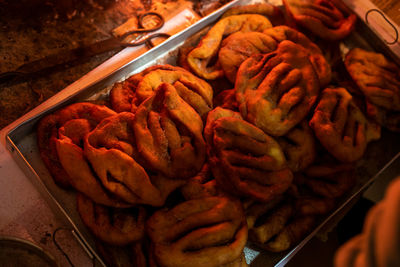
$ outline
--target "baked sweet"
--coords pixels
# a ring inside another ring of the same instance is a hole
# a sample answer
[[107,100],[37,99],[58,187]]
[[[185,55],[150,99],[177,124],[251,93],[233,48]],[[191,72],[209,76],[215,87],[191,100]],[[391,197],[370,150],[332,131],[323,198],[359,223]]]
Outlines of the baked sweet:
[[292,181],[292,173],[288,167],[283,153],[278,143],[272,138],[255,126],[243,120],[239,113],[217,107],[209,113],[204,133],[207,144],[207,150],[210,164],[213,174],[216,179],[219,186],[230,193],[255,199],[259,201],[266,202],[270,201],[286,191],[289,187]]
[[287,133],[305,118],[316,100],[319,93],[319,81],[305,49],[290,41],[286,40],[279,43],[277,50],[268,54],[262,55],[254,55],[242,63],[239,69],[235,85],[236,97],[243,118],[261,129],[266,133],[273,136],[281,136]]
[[[140,161],[140,157],[137,146],[138,141],[133,132],[134,114],[127,112],[121,112],[121,113],[103,120],[95,129],[86,135],[84,142],[84,150],[86,158],[94,172],[97,179],[101,181],[101,186],[127,203],[136,204],[146,204],[154,206],[162,206],[168,194],[183,183],[179,181],[174,181],[160,176],[150,176],[138,161]],[[162,183],[163,187],[158,187],[158,183]]]
[[143,161],[144,166],[149,170],[166,176],[173,179],[186,179],[196,174],[202,167],[205,161],[206,153],[206,148],[202,133],[203,131],[203,123],[200,116],[184,99],[180,97],[174,86],[168,83],[161,83],[154,95],[142,103],[138,108],[133,120],[133,130],[137,144],[137,148]]
[[213,65],[210,64],[213,59],[217,54],[221,43],[224,37],[225,37],[236,32],[253,32],[257,31],[260,32],[267,28],[272,27],[270,21],[264,16],[256,14],[243,14],[239,15],[234,15],[226,17],[218,21],[201,40],[197,47],[195,48],[188,54],[187,61],[192,71],[197,75],[205,79],[212,80],[223,77],[224,73],[218,63]]
[[323,0],[283,0],[285,8],[297,24],[303,27],[322,39],[333,41],[341,40],[351,33],[355,27],[356,15],[352,13],[346,8],[344,4],[339,1]]
[[126,80],[120,83],[116,83],[110,92],[110,101],[114,110],[118,112],[126,111],[129,112],[135,112],[138,106],[146,99],[151,96],[161,83],[168,83],[173,85],[176,89],[179,95],[203,117],[208,111],[212,109],[213,90],[208,83],[182,68],[166,64],[152,66],[130,77]]
[[317,153],[316,148],[316,141],[312,129],[308,126],[308,121],[304,120],[304,121],[295,126],[294,128],[285,135],[277,138],[277,141],[281,147],[283,152],[284,153],[289,167],[293,172],[297,172],[306,169],[309,165],[313,163]]
[[312,118],[309,123],[320,143],[324,146],[327,151],[340,161],[345,162],[353,162],[359,160],[363,155],[369,142],[380,139],[380,126],[373,122],[368,121],[366,117],[354,102],[350,93],[344,88],[327,88],[322,91],[320,100],[316,107]]
[[395,63],[390,61],[382,54],[371,51],[369,51],[359,48],[354,48],[347,53],[345,59],[345,65],[348,72],[361,90],[369,102],[373,104],[388,110],[400,111],[400,68]]
[[[104,118],[114,115],[114,111],[106,107],[90,103],[76,103],[67,106],[55,112],[43,117],[39,122],[37,126],[37,143],[41,158],[57,184],[63,187],[67,187],[71,186],[71,179],[63,167],[58,156],[56,145],[58,139],[62,138],[67,139],[71,146],[73,146],[75,150],[81,149],[81,141],[85,133],[86,133],[92,129]],[[63,132],[60,138],[59,128],[63,128],[62,132]]]

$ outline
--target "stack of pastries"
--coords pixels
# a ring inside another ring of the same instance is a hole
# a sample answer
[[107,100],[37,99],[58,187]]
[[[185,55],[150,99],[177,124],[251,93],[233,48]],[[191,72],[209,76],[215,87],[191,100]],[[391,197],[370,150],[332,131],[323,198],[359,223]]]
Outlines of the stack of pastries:
[[400,130],[400,68],[381,54],[359,48],[350,50],[342,63],[333,57],[340,42],[354,29],[355,17],[337,1],[319,0],[285,0],[282,9],[266,3],[235,7],[224,14],[199,41],[195,47],[183,46],[176,65],[155,65],[114,85],[105,104],[85,102],[72,104],[42,118],[37,127],[38,147],[44,163],[59,186],[77,191],[77,209],[84,223],[95,237],[98,249],[105,262],[112,266],[247,266],[243,251],[248,240],[269,251],[278,252],[290,249],[312,231],[318,221],[335,208],[338,202],[356,183],[355,167],[365,154],[368,144],[379,139],[382,126],[395,132]]

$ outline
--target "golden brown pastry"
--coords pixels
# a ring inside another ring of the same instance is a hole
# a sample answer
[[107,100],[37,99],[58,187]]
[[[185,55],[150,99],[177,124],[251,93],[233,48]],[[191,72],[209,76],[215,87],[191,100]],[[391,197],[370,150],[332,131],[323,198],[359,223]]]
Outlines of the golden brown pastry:
[[236,93],[235,89],[227,89],[229,90],[224,90],[217,95],[214,99],[214,106],[216,107],[220,107],[225,109],[229,109],[234,111],[238,111],[238,105],[236,99]]
[[213,177],[208,162],[203,167],[201,171],[195,176],[189,179],[185,185],[180,188],[181,192],[186,201],[187,200],[201,198],[221,195],[223,193],[218,187],[215,178]]
[[253,125],[243,120],[239,114],[235,112],[218,107],[209,113],[204,133],[207,144],[207,148],[210,164],[213,174],[217,181],[218,185],[226,191],[236,195],[249,197],[259,201],[266,202],[270,201],[286,191],[292,182],[292,173],[286,164],[286,160],[280,147],[275,140]]
[[177,179],[186,179],[193,176],[199,172],[205,161],[206,152],[205,143],[202,135],[203,129],[203,123],[201,118],[195,110],[180,97],[174,86],[168,83],[162,83],[158,88],[153,96],[149,98],[138,107],[133,124],[133,129],[137,143],[137,149],[147,169],[164,175],[170,178]]
[[312,164],[317,154],[316,149],[315,138],[313,133],[306,120],[297,125],[289,132],[285,135],[281,137],[277,138],[277,140],[282,149],[287,161],[288,166],[293,172],[297,172],[302,170],[306,168],[311,164]]
[[277,7],[271,4],[267,3],[255,3],[257,4],[253,4],[241,6],[236,6],[231,8],[223,14],[222,18],[223,18],[234,15],[247,14],[259,14],[265,16],[271,21],[273,25],[277,25],[284,24],[284,21],[282,11]]
[[[67,187],[71,186],[71,179],[63,167],[58,156],[56,145],[58,139],[66,139],[75,150],[79,150],[78,153],[81,153],[81,141],[84,135],[91,130],[104,118],[114,115],[116,113],[107,107],[88,103],[74,103],[42,118],[37,125],[37,142],[40,155],[45,165],[50,172],[55,182],[62,187]],[[59,129],[62,128],[62,136],[60,136]]]
[[98,239],[111,245],[122,246],[130,244],[139,241],[144,238],[145,232],[145,225],[146,213],[144,208],[142,207],[122,209],[108,207],[95,203],[87,197],[82,194],[77,194],[77,209],[82,220],[89,229]]
[[269,216],[264,220],[260,223],[255,224],[253,227],[249,228],[249,239],[259,244],[264,244],[276,235],[280,233],[285,227],[285,226],[291,217],[294,211],[292,203],[281,203],[271,211]]
[[330,164],[326,163],[321,165],[315,165],[311,166],[304,171],[305,178],[304,179],[304,183],[317,195],[329,198],[337,198],[343,195],[349,191],[356,183],[355,172],[354,166],[347,164]]
[[380,126],[367,120],[365,116],[354,102],[350,93],[344,88],[326,88],[322,93],[318,104],[310,121],[310,125],[319,141],[331,155],[340,161],[345,162],[353,162],[359,160],[363,155],[369,142],[376,140],[380,138]]
[[345,65],[350,75],[364,94],[369,102],[373,104],[388,110],[400,111],[400,68],[395,63],[390,61],[382,54],[365,50],[360,48],[355,48],[346,53]]
[[272,25],[266,17],[256,14],[244,14],[240,15],[234,15],[226,17],[218,21],[201,40],[197,47],[195,48],[188,54],[187,61],[192,71],[197,75],[205,79],[212,80],[223,77],[224,73],[218,63],[214,65],[210,66],[211,61],[217,54],[221,43],[224,37],[225,37],[236,32],[253,32],[255,31],[260,32],[267,28],[272,27]]
[[299,31],[289,27],[282,25],[283,26],[278,26],[264,30],[263,33],[271,37],[278,43],[279,43],[285,40],[288,40],[303,47],[306,51],[309,59],[314,68],[314,69],[318,76],[321,87],[325,87],[331,80],[331,67],[325,58],[320,48],[305,35]]
[[121,112],[125,111],[128,112],[135,112],[137,107],[143,100],[136,95],[136,90],[139,83],[143,78],[147,74],[153,71],[157,70],[161,70],[174,71],[179,69],[171,65],[166,64],[164,65],[157,65],[149,67],[142,71],[131,76],[127,79],[121,82],[115,83],[112,88],[109,96],[111,105],[113,110],[117,112]]
[[303,27],[322,39],[334,41],[341,40],[351,33],[355,26],[356,18],[356,14],[349,14],[348,10],[340,0],[283,0],[285,8],[298,25]]
[[[175,189],[183,183],[165,178],[161,175],[155,176],[150,176],[147,172],[138,162],[139,154],[136,145],[138,141],[134,135],[133,130],[134,114],[127,112],[123,112],[103,120],[96,128],[87,135],[84,141],[85,147],[84,149],[86,158],[94,172],[95,177],[101,182],[101,186],[111,193],[128,203],[135,204],[146,204],[154,206],[162,206],[167,196]],[[90,175],[92,172],[85,174],[82,170],[80,175]]]
[[277,42],[271,37],[261,32],[237,32],[232,34],[227,37],[222,41],[221,46],[218,53],[218,61],[222,69],[224,74],[229,81],[234,84],[236,79],[236,75],[241,63],[251,56],[259,53],[263,54],[271,52],[277,49]]
[[322,53],[319,47],[310,40],[303,34],[296,30],[286,26],[278,26],[265,29],[262,33],[258,32],[239,32],[232,34],[223,40],[218,56],[219,61],[226,77],[233,83],[235,82],[238,69],[243,61],[252,55],[260,53],[265,54],[276,50],[279,43],[285,40],[291,41],[305,48],[311,63],[318,76],[321,88],[325,86],[331,81],[331,68]]
[[306,50],[300,46],[290,41],[285,40],[280,43],[276,51],[265,55],[254,55],[243,62],[239,69],[235,86],[236,94],[236,98],[239,104],[240,111],[244,119],[250,122],[258,127],[268,134],[275,136],[282,136],[289,132],[292,128],[303,120],[306,116],[315,102],[319,92],[319,83],[318,78],[309,60]]
[[139,104],[152,95],[158,86],[162,83],[168,83],[174,85],[179,95],[203,117],[208,111],[212,109],[213,90],[209,84],[203,80],[195,76],[183,68],[177,67],[166,64],[152,66],[120,83],[116,83],[113,87],[110,93],[110,98],[113,109],[119,112],[126,111],[131,112],[135,112]]
[[242,257],[242,253],[247,240],[247,228],[244,218],[242,207],[240,201],[224,197],[207,197],[205,198],[195,199],[183,202],[170,209],[163,209],[155,212],[147,221],[146,228],[151,241],[152,254],[154,259],[158,266],[169,267],[203,266],[216,267],[224,266],[233,262]]

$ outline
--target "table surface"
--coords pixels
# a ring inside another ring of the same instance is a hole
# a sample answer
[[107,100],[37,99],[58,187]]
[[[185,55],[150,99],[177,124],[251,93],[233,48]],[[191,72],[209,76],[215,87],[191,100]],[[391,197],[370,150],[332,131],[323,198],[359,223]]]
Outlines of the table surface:
[[386,14],[398,25],[400,25],[400,1],[396,0],[371,0],[371,2],[372,2]]
[[[6,133],[26,117],[30,117],[28,112],[0,131],[0,235],[10,235],[20,237],[31,241],[39,245],[55,257],[61,266],[69,266],[68,261],[62,253],[55,245],[52,239],[55,230],[66,225],[61,219],[57,217],[51,208],[30,181],[21,170],[11,156],[5,145],[5,137]],[[115,66],[122,65],[131,60],[135,55],[130,49],[120,52],[127,54],[123,54],[120,60],[110,60],[58,93],[57,97],[65,97],[73,91],[75,86],[87,84],[98,77],[102,71],[112,71]],[[61,245],[68,253],[71,257],[75,266],[90,266],[91,263],[89,258],[74,238],[61,238],[64,236],[72,234],[70,232],[60,232],[60,240],[68,240],[67,243]],[[379,0],[373,0],[374,3],[385,12],[394,21],[400,25],[400,2],[393,0],[389,1]],[[381,180],[377,187],[371,189],[376,201],[381,197],[388,182],[397,175],[396,170]],[[35,108],[34,113],[49,107],[55,102],[55,98],[51,98]],[[306,246],[300,253],[303,255],[314,251]],[[310,264],[310,258],[305,257],[305,259]]]

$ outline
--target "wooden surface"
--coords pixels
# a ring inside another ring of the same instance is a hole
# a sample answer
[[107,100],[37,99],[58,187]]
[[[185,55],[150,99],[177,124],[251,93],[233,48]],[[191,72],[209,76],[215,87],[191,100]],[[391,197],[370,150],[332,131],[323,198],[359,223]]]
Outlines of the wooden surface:
[[400,25],[400,1],[398,0],[371,0],[374,4],[386,14],[398,25]]

